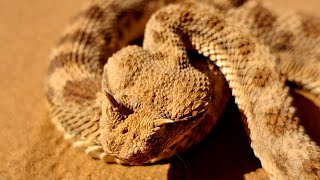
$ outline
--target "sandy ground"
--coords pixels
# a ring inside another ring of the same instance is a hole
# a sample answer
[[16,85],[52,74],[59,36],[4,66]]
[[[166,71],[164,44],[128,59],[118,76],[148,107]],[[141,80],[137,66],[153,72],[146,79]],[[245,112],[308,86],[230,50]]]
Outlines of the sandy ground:
[[[260,172],[260,162],[254,156],[248,144],[244,129],[241,124],[240,117],[235,105],[230,103],[220,122],[209,137],[201,144],[193,148],[185,154],[174,158],[168,162],[155,165],[130,167],[118,165],[108,164],[92,159],[83,153],[71,148],[69,144],[63,140],[62,136],[49,121],[45,100],[43,88],[44,75],[46,70],[48,55],[53,45],[70,18],[81,6],[84,0],[73,1],[69,0],[53,0],[49,1],[37,0],[0,0],[0,117],[0,179],[196,179],[243,179],[244,175],[251,172],[251,177],[261,178],[260,173],[253,173],[256,171]],[[319,133],[314,133],[319,127],[319,109],[314,106],[314,102],[307,99],[300,95],[296,95],[296,103],[300,109],[299,112],[308,116],[305,122],[314,128],[309,131],[315,137],[319,137]],[[307,12],[320,15],[320,0],[274,0],[269,3],[283,7],[298,9]]]

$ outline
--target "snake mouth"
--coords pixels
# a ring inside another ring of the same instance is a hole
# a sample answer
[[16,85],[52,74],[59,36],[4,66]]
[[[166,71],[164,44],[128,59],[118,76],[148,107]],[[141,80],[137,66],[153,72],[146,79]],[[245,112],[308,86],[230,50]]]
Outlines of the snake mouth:
[[[181,141],[183,141],[183,139],[188,133],[188,129],[193,129],[205,116],[208,110],[205,110],[195,116],[183,117],[189,119],[187,120],[185,119],[176,121],[165,119],[155,120],[157,126],[154,126],[154,131],[151,132],[149,136],[145,139],[144,143],[141,142],[133,143],[132,142],[121,147],[117,144],[116,149],[107,147],[106,150],[110,152],[111,155],[119,159],[126,164],[131,165],[139,165],[151,163],[164,159],[168,159],[176,153],[170,148]],[[107,146],[111,146],[113,143],[108,144]],[[177,139],[173,142],[172,139]]]
[[[162,151],[163,152],[164,151],[164,147],[156,143],[153,143],[153,145],[147,145],[148,149],[146,149],[143,147],[135,147],[133,146],[128,149],[129,148],[121,148],[115,151],[111,151],[110,149],[106,148],[104,149],[110,153],[110,155],[116,157],[116,158],[121,160],[124,164],[133,165],[140,165],[149,163],[154,159],[158,158]],[[153,139],[154,142],[159,140],[157,139]]]

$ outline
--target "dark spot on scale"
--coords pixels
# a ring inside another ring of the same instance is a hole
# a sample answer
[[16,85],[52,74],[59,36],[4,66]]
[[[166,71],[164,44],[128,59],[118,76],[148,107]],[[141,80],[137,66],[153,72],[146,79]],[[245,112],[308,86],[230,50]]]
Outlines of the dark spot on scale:
[[122,130],[122,134],[126,134],[128,131],[128,129],[126,128]]

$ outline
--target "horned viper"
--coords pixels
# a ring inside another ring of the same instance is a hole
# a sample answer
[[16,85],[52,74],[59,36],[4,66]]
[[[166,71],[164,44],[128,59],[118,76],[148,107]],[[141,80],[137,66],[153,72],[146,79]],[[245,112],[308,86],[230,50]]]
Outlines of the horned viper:
[[[89,3],[79,14],[73,18],[51,55],[46,80],[46,93],[53,122],[77,148],[83,149],[89,155],[110,162],[126,163],[136,165],[155,161],[166,158],[186,149],[193,144],[200,142],[210,131],[217,120],[230,96],[229,87],[240,110],[244,114],[253,150],[272,179],[320,179],[320,148],[305,132],[298,122],[286,82],[290,81],[320,98],[320,59],[320,19],[309,15],[293,12],[286,13],[269,9],[257,1],[225,0],[216,0],[209,2],[210,6],[191,1],[170,5],[173,2],[150,0],[127,0],[126,2],[118,0],[100,0]],[[142,47],[127,44],[144,35]]]

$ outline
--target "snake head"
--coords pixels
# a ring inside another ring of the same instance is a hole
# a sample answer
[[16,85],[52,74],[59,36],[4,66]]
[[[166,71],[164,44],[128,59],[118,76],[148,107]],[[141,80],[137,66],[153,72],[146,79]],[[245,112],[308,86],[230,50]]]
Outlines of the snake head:
[[[106,151],[110,152],[114,156],[129,164],[136,165],[142,164],[148,162],[153,158],[158,156],[164,149],[167,145],[169,139],[164,137],[169,135],[166,132],[166,125],[174,122],[173,120],[167,119],[160,119],[153,115],[152,111],[144,110],[134,112],[128,109],[119,103],[113,103],[116,101],[110,94],[106,93],[107,99],[104,107],[106,114],[102,114],[101,123],[101,127],[104,127],[102,135],[103,143]],[[112,106],[116,104],[119,105],[118,107]]]
[[104,93],[104,99],[102,103],[102,117],[100,121],[101,136],[100,140],[104,150],[129,164],[137,165],[149,162],[160,158],[164,152],[170,151],[170,148],[180,141],[195,126],[199,123],[199,119],[205,114],[208,109],[212,94],[208,77],[203,73],[191,66],[185,64],[181,68],[178,63],[171,62],[173,58],[167,57],[160,53],[151,54],[148,50],[145,50],[137,46],[130,46],[123,49],[112,56],[105,65],[102,84]]

